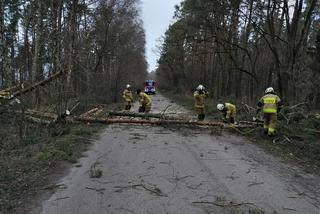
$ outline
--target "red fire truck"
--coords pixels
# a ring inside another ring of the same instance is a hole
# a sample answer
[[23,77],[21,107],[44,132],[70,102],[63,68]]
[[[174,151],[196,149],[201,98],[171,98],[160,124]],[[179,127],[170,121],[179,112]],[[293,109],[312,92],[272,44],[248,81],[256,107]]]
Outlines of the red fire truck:
[[156,94],[156,82],[153,80],[146,80],[144,84],[144,92],[148,94]]

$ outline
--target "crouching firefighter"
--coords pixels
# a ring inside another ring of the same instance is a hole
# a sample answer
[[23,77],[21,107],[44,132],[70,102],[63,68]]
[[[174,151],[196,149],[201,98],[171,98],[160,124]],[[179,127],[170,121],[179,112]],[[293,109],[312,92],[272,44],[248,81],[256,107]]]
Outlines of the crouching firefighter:
[[139,89],[137,90],[137,94],[139,98],[140,107],[139,108],[139,112],[143,112],[146,113],[150,112],[151,108],[151,106],[152,102],[150,97],[145,93],[143,92]]
[[125,111],[130,111],[130,110],[133,105],[133,96],[131,88],[131,86],[132,85],[128,84],[127,83],[126,88],[123,92],[123,96],[122,96],[125,102]]
[[262,109],[264,120],[264,133],[268,135],[270,137],[274,136],[276,132],[277,120],[277,113],[281,110],[282,106],[282,102],[279,97],[275,94],[274,90],[271,86],[265,90],[265,95],[258,101],[257,115],[261,109]]
[[217,105],[217,109],[219,110],[221,114],[221,118],[223,122],[227,123],[231,123],[234,124],[235,122],[236,110],[236,106],[230,103],[225,103],[223,104],[221,103]]
[[204,86],[203,85],[199,85],[194,93],[195,103],[195,109],[198,116],[198,120],[201,121],[203,121],[205,117],[205,100],[208,96],[208,94]]

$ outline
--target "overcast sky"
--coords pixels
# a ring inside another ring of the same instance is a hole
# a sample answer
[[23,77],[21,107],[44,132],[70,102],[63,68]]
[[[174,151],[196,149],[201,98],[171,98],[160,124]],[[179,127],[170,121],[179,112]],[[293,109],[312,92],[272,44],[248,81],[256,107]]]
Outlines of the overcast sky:
[[180,3],[182,0],[142,0],[142,18],[144,23],[144,27],[146,32],[146,55],[149,66],[149,71],[154,70],[157,66],[157,60],[159,57],[158,53],[155,52],[156,46],[160,44],[157,41],[165,32],[168,28],[169,24],[172,23],[174,14],[174,6]]

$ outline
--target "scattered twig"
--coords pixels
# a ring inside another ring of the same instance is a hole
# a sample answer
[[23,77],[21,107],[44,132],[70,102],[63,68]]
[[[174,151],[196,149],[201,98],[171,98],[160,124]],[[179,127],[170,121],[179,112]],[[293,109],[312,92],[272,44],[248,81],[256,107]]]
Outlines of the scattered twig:
[[185,186],[190,189],[195,190],[199,188],[202,184],[201,182],[200,184],[192,186],[190,185]]
[[67,196],[67,197],[56,198],[55,201],[62,200],[70,198],[70,197]]
[[227,176],[226,178],[228,178],[232,180],[239,178],[241,177],[237,176],[234,176],[235,172],[232,172],[231,176]]
[[114,187],[118,189],[114,191],[117,192],[121,192],[125,189],[136,189],[137,187],[141,187],[146,190],[150,192],[152,194],[162,197],[167,197],[167,195],[163,193],[162,192],[158,187],[147,187],[146,185],[142,184],[133,184],[135,185],[125,186],[116,186]]
[[63,184],[52,184],[50,185],[49,185],[41,189],[42,190],[53,190],[57,188],[64,187],[66,186]]
[[188,175],[186,176],[180,177],[176,176],[175,179],[176,181],[180,181],[190,177],[194,177],[195,176]]
[[71,108],[70,113],[71,114],[80,104],[80,102],[78,102]]
[[195,201],[197,202],[191,202],[194,204],[209,204],[221,207],[234,207],[246,205],[254,205],[254,204],[249,202],[235,203],[231,201],[229,202],[218,202],[202,201],[197,201],[199,202]]
[[284,115],[283,112],[280,112],[280,115],[287,121],[287,125],[289,125],[290,121],[290,116],[289,118]]
[[293,211],[298,211],[295,209],[291,208],[283,207],[283,209]]
[[306,102],[301,102],[303,103],[299,103],[295,105],[288,107],[291,109],[293,109],[300,106],[301,105],[309,104]]
[[252,186],[264,184],[264,182],[254,182],[256,183],[252,183],[247,186],[250,187]]
[[93,190],[101,194],[104,194],[104,191],[107,189],[103,188],[98,188],[100,189],[90,187],[86,187],[86,189],[91,190]]
[[165,109],[160,112],[161,116],[161,118],[165,119],[165,113],[167,110],[169,108],[173,105],[170,104],[168,105],[167,105]]

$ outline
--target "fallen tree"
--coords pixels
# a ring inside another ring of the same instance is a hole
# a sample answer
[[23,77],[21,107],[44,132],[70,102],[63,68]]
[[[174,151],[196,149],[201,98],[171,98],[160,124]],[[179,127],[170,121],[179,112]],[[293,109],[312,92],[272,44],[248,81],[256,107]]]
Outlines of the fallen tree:
[[46,112],[44,112],[33,110],[28,109],[23,112],[21,111],[17,111],[17,113],[23,113],[27,115],[33,116],[34,117],[38,117],[51,119],[56,120],[58,117],[58,115],[54,113]]
[[163,113],[144,113],[126,112],[109,112],[108,115],[111,116],[119,116],[132,117],[149,118],[167,119],[168,120],[179,120],[179,118],[171,116],[166,115]]
[[[133,118],[121,118],[119,117],[115,118],[103,117],[99,116],[103,110],[98,107],[90,110],[79,116],[64,115],[64,117],[59,120],[59,116],[57,114],[48,112],[43,112],[29,109],[24,111],[16,111],[16,113],[21,113],[27,115],[27,119],[31,122],[47,125],[51,123],[64,122],[73,123],[77,122],[90,123],[113,124],[128,124],[151,125],[175,125],[198,126],[202,126],[217,127],[234,129],[241,128],[252,128],[260,125],[256,123],[240,124],[228,124],[216,121],[203,121],[187,120],[182,118],[172,117],[162,117],[163,115],[159,113],[149,113],[145,114],[143,113],[121,112],[112,112],[108,115],[119,116],[128,116]],[[151,120],[148,118],[156,118],[156,119]],[[138,119],[140,118],[146,118],[148,119]]]
[[70,117],[66,119],[69,121],[67,122],[76,122],[74,121],[82,122],[91,123],[112,124],[130,124],[151,125],[183,125],[204,126],[216,127],[227,128],[246,128],[255,127],[252,125],[232,125],[214,121],[206,121],[200,122],[202,121],[184,120],[166,120],[162,119],[158,120],[150,120],[122,119],[115,119],[105,118],[83,117]]
[[[60,71],[55,74],[52,75],[46,79],[36,83],[30,86],[24,88],[22,84],[22,86],[15,86],[11,88],[8,89],[4,89],[2,92],[7,96],[0,96],[0,99],[5,99],[3,100],[11,101],[15,99],[20,96],[30,92],[36,89],[49,83],[63,75],[65,73],[64,71]],[[14,89],[15,91],[13,92],[9,92]]]
[[17,97],[32,91],[36,89],[41,86],[43,86],[51,82],[59,77],[65,73],[64,71],[60,71],[55,74],[52,75],[46,79],[42,81],[36,83],[28,87],[22,89],[18,91],[13,93],[10,97],[9,100],[11,100],[17,98]]
[[0,94],[3,93],[13,93],[11,92],[19,90],[23,88],[24,88],[24,84],[20,84],[16,85],[3,89],[0,90]]
[[98,107],[94,108],[80,115],[80,117],[96,117],[101,116],[101,115],[103,112],[104,111],[102,107]]

